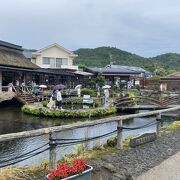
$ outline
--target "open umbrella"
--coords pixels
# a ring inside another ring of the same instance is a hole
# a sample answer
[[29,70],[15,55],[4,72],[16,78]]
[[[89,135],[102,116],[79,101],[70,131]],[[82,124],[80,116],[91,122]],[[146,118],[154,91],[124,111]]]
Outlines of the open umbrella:
[[38,89],[34,89],[33,92],[34,94],[39,95],[40,94],[40,90]]
[[110,85],[106,85],[101,88],[106,89],[108,89],[112,87]]
[[76,90],[82,87],[82,85],[80,84],[76,86],[75,89]]
[[45,85],[39,85],[40,88],[47,88],[47,86]]
[[61,84],[55,86],[54,85],[53,90],[61,90],[65,88],[65,85]]

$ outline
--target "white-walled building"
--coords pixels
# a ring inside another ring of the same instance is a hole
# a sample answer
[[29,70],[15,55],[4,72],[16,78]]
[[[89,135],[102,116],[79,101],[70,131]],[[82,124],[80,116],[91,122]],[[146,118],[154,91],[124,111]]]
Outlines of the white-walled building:
[[67,69],[78,70],[78,66],[73,65],[73,61],[76,56],[77,58],[77,55],[70,51],[64,48],[57,44],[51,44],[53,45],[49,45],[49,46],[39,50],[33,53],[32,54],[32,59],[31,61],[35,64],[42,68],[63,69]]

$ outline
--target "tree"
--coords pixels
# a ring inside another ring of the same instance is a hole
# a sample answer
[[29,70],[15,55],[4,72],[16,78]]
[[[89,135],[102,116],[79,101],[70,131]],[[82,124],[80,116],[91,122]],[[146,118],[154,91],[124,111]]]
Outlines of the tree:
[[98,73],[97,77],[96,78],[96,83],[101,87],[105,85],[105,79],[103,75],[101,74],[103,73]]

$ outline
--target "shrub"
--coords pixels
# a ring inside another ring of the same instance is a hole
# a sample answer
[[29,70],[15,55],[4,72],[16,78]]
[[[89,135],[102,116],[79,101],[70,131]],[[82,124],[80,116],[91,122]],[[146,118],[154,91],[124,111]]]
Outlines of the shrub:
[[48,101],[47,100],[42,102],[43,106],[43,107],[47,107]]
[[29,114],[36,115],[40,115],[40,108],[31,108],[27,105],[25,105],[21,108],[22,112]]
[[[81,96],[80,98],[76,97],[72,97],[70,98],[63,98],[62,103],[63,104],[75,104],[80,105],[85,104],[87,103],[83,103],[83,99]],[[101,100],[97,98],[93,98],[94,104],[95,102],[95,107],[98,107],[102,105],[102,104]],[[90,105],[94,105],[92,104],[87,104]]]
[[92,89],[88,88],[84,88],[81,90],[81,94],[84,95],[90,95],[91,97],[95,97],[96,96],[96,92]]
[[22,107],[22,111],[25,113],[26,113],[34,115],[39,115],[51,117],[55,117],[70,118],[86,118],[90,116],[93,117],[99,117],[116,113],[116,108],[114,107],[103,109],[96,109],[78,110],[65,111],[55,110],[50,110],[46,108],[42,107],[31,107],[27,105],[25,105]]
[[117,137],[112,137],[107,140],[107,145],[110,147],[115,147],[117,143]]

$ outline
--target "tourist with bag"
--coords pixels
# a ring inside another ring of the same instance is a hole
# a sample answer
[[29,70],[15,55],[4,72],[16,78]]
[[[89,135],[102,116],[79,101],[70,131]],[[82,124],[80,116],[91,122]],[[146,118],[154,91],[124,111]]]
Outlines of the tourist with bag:
[[56,105],[56,109],[61,109],[62,111],[62,95],[60,90],[57,90],[57,94]]

